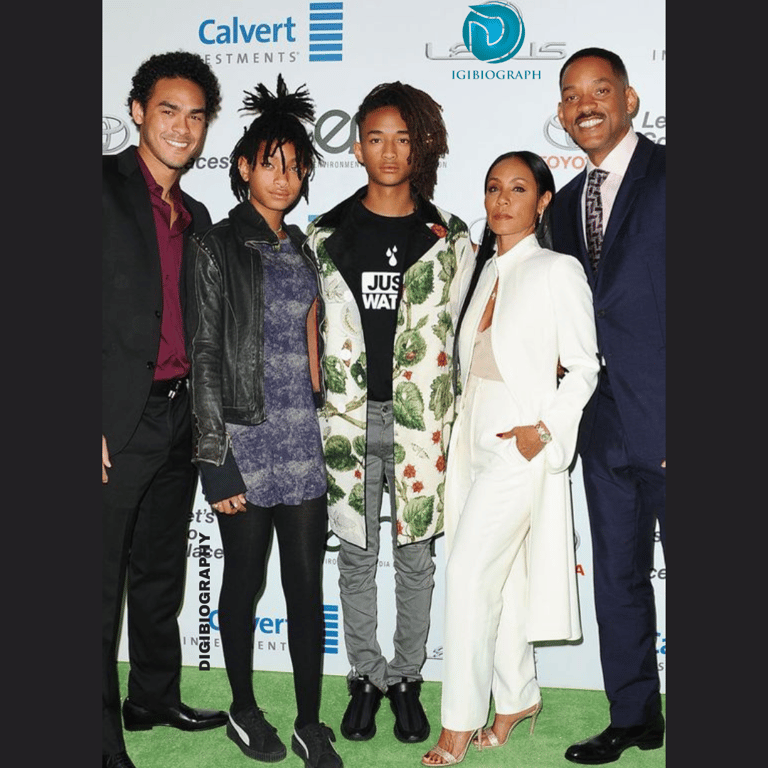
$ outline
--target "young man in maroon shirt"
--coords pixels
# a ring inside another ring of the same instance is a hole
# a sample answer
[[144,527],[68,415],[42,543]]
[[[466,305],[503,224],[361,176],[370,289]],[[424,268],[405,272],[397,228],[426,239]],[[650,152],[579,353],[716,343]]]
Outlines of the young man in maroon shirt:
[[187,163],[201,152],[208,124],[220,106],[219,82],[209,67],[195,54],[176,52],[152,56],[137,69],[128,101],[130,113],[139,131],[139,145],[103,159],[102,346],[103,618],[103,768],[134,768],[126,752],[121,723],[117,654],[123,593],[127,583],[127,614],[130,662],[127,697],[122,710],[127,730],[145,730],[159,724],[190,731],[224,726],[225,712],[189,708],[180,699],[181,652],[177,616],[183,597],[187,531],[197,478],[191,461],[192,437],[186,378],[189,370],[181,317],[183,296],[179,281],[184,242],[190,233],[211,225],[207,208],[180,190],[179,180]]

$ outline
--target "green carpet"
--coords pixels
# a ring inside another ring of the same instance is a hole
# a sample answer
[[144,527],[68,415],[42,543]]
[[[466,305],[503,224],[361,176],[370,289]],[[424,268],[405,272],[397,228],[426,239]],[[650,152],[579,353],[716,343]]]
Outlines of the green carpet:
[[[544,688],[543,693],[544,708],[537,721],[533,736],[529,736],[529,719],[517,727],[504,747],[480,752],[470,748],[462,765],[480,768],[525,768],[532,766],[565,768],[572,765],[562,757],[569,744],[596,734],[607,725],[608,707],[603,691]],[[321,718],[337,735],[336,747],[347,768],[418,768],[422,755],[436,742],[440,731],[439,719],[441,683],[425,682],[422,689],[422,701],[431,723],[433,733],[423,744],[401,744],[393,735],[394,718],[387,700],[383,700],[377,719],[378,732],[372,740],[360,743],[346,741],[339,733],[339,724],[348,700],[345,677],[327,674],[323,680]],[[171,728],[159,727],[150,730],[125,734],[128,753],[138,768],[245,768],[260,764],[245,756],[226,736],[224,728],[198,733],[184,733]],[[255,671],[254,686],[259,704],[288,747],[288,757],[279,764],[287,768],[303,768],[303,761],[291,752],[290,745],[295,709],[292,676],[288,673]],[[187,705],[227,710],[230,703],[229,687],[223,668],[202,672],[193,667],[184,667],[182,671],[182,699]],[[631,748],[624,753],[618,765],[622,768],[664,768],[666,748],[648,751]],[[119,668],[123,697],[125,693],[128,663],[120,663]]]

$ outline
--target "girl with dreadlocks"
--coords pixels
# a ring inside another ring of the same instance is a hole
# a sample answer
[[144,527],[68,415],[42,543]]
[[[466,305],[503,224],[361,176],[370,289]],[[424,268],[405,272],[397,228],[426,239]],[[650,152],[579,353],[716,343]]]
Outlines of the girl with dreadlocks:
[[304,86],[290,94],[280,74],[275,95],[260,83],[254,93],[247,93],[242,111],[258,114],[231,152],[230,178],[232,190],[239,202],[225,219],[191,241],[185,269],[189,295],[186,318],[191,364],[190,382],[196,437],[195,463],[199,466],[204,494],[217,514],[224,551],[224,567],[218,614],[226,669],[232,692],[227,734],[247,756],[270,763],[285,758],[286,748],[256,702],[252,682],[255,603],[264,583],[272,529],[277,532],[297,709],[291,746],[309,768],[340,768],[343,763],[331,744],[335,734],[319,720],[323,626],[321,572],[327,528],[326,475],[316,408],[323,400],[319,322],[323,313],[317,265],[300,229],[283,221],[300,196],[308,198],[308,184],[319,156],[305,126],[314,121],[314,107]]

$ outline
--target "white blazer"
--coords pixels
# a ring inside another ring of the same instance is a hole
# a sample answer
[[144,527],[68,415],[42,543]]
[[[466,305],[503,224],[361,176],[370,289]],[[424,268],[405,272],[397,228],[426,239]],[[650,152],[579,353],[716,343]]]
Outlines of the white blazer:
[[[502,378],[521,415],[520,424],[499,424],[499,431],[543,421],[554,438],[543,448],[545,461],[538,464],[530,530],[527,546],[529,582],[528,640],[578,639],[581,635],[576,585],[575,554],[568,468],[574,456],[579,422],[584,408],[596,387],[599,369],[592,297],[584,270],[576,258],[541,248],[532,234],[501,256],[496,255],[487,262],[464,318],[458,344],[461,385],[465,389],[478,326],[497,276],[499,284],[491,329],[491,346]],[[470,264],[460,277],[457,295],[464,296],[472,272]],[[466,460],[453,450],[448,455],[448,473],[451,463]],[[558,360],[567,372],[558,387],[556,371]]]

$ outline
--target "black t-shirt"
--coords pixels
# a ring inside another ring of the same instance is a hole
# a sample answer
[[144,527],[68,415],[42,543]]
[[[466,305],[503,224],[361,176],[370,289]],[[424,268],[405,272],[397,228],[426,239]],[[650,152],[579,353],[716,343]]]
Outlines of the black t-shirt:
[[340,269],[357,302],[361,317],[366,350],[368,398],[374,401],[387,401],[392,399],[393,351],[398,307],[401,295],[404,272],[417,260],[420,254],[409,253],[408,247],[411,231],[419,224],[415,213],[402,217],[381,216],[370,211],[359,200],[352,210],[351,245],[351,256]]

